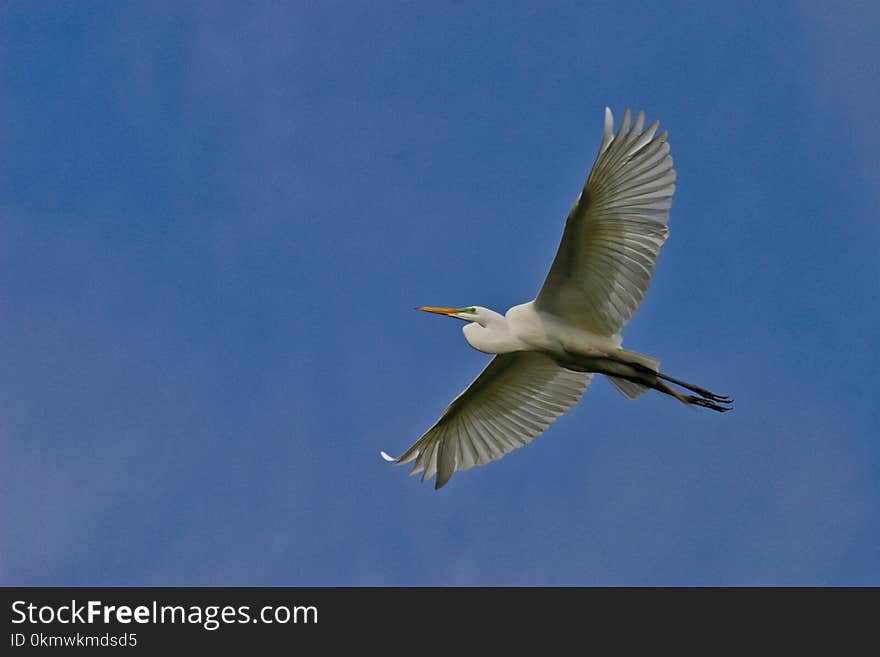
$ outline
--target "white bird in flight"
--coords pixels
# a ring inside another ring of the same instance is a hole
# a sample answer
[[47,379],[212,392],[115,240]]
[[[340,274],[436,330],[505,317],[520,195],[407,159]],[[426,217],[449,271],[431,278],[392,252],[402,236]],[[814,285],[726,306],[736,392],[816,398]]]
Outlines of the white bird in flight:
[[[494,461],[532,441],[579,400],[595,373],[603,373],[624,396],[633,400],[650,388],[672,396],[684,403],[723,412],[729,410],[733,400],[661,373],[657,359],[622,348],[621,328],[634,316],[649,286],[657,255],[668,235],[667,226],[676,176],[665,131],[655,136],[659,121],[644,129],[645,117],[641,111],[633,124],[628,108],[615,135],[612,112],[606,107],[604,131],[598,154],[583,190],[568,215],[561,242],[546,279],[535,300],[512,307],[503,315],[479,305],[456,308],[421,307],[417,309],[467,321],[462,332],[472,348],[496,356],[466,390],[456,397],[433,426],[397,459],[381,451],[382,458],[399,465],[415,461],[410,475],[422,472],[422,482],[436,474],[435,489],[444,486],[455,472]],[[675,384],[696,394],[683,394],[664,382]]]

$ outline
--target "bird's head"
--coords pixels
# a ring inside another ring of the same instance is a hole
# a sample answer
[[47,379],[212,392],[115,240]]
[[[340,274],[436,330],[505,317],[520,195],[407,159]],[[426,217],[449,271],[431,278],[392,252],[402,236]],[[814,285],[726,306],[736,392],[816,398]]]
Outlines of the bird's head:
[[486,319],[488,309],[478,306],[470,306],[459,308],[433,307],[426,307],[417,307],[416,310],[442,315],[459,319],[469,322],[475,322],[484,325],[482,320]]
[[461,308],[418,307],[417,310],[453,317],[468,322],[462,329],[465,338],[471,346],[482,352],[495,354],[515,350],[511,345],[508,339],[508,329],[505,317],[490,309],[479,306],[469,306]]

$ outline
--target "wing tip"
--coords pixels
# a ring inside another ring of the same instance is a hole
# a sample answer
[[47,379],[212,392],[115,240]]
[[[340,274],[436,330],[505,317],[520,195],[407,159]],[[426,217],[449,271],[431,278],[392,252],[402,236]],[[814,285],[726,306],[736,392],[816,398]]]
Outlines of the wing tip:
[[394,463],[398,460],[396,458],[392,457],[384,451],[380,451],[380,452],[381,457],[387,462]]
[[613,131],[613,125],[614,123],[613,114],[610,107],[606,106],[605,109],[604,124],[603,135],[599,150],[600,154],[606,150],[614,138]]

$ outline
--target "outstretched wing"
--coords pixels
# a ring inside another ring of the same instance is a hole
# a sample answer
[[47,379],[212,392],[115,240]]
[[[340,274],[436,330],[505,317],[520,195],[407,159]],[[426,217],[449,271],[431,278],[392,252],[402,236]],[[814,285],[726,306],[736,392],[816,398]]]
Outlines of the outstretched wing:
[[546,279],[535,301],[536,308],[554,314],[582,328],[601,335],[616,335],[636,312],[648,288],[658,253],[668,235],[667,224],[674,191],[675,174],[666,132],[654,136],[659,123],[655,121],[644,131],[644,112],[639,113],[634,124],[630,125],[631,114],[627,108],[617,133],[612,135],[613,117],[610,109],[606,108],[604,132],[598,155],[585,185],[568,216],[560,246]]
[[435,489],[446,484],[455,471],[464,470],[496,460],[513,450],[527,444],[542,433],[561,415],[577,403],[592,378],[592,373],[573,372],[560,367],[548,356],[535,352],[514,352],[495,356],[475,381],[452,402],[435,424],[399,458],[393,459],[383,453],[383,457],[399,464],[415,461],[410,475],[423,471],[422,482],[436,474]]

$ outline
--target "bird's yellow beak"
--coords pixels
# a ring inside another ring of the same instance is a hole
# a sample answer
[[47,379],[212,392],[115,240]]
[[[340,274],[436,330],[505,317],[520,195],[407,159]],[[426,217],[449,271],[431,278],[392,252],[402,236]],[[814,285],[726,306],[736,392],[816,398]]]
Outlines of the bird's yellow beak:
[[449,316],[457,314],[461,312],[461,309],[457,308],[428,307],[417,307],[416,310]]

